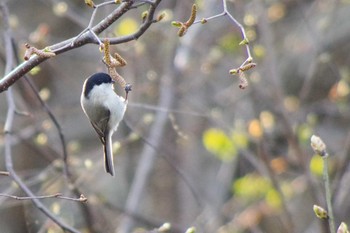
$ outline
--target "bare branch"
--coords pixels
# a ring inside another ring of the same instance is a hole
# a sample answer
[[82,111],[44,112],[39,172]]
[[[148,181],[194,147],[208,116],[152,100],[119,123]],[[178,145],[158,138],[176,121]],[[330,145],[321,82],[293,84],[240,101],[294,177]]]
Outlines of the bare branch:
[[[6,93],[8,108],[6,120],[4,129],[5,131],[4,143],[5,145],[5,165],[8,172],[10,176],[18,185],[28,196],[33,198],[32,201],[40,211],[41,211],[47,216],[64,230],[71,232],[79,232],[79,231],[67,225],[63,222],[56,216],[51,213],[39,199],[35,199],[35,195],[33,193],[25,184],[17,174],[13,168],[12,155],[12,147],[11,143],[13,139],[11,133],[16,109],[12,91],[10,87]],[[11,31],[8,24],[8,18],[9,14],[8,9],[5,3],[0,3],[0,10],[2,14],[5,27],[4,38],[6,54],[6,61],[5,74],[9,72],[13,68],[14,56],[11,40]]]
[[85,202],[87,201],[87,197],[86,199],[82,194],[79,198],[75,198],[67,197],[63,196],[61,193],[51,194],[52,195],[35,196],[21,197],[13,195],[6,194],[0,193],[0,196],[6,197],[18,200],[28,200],[39,199],[56,198],[68,200],[72,201]]
[[[134,3],[139,1],[133,0],[122,2],[119,7],[106,17],[90,30],[84,30],[84,33],[80,34],[76,37],[68,39],[64,41],[53,45],[48,47],[49,50],[53,52],[57,55],[71,50],[82,46],[89,43],[98,44],[106,38],[96,39],[96,35],[98,35],[102,32],[123,15],[127,12],[134,7]],[[24,62],[8,73],[0,80],[0,93],[6,90],[25,74],[29,72],[33,68],[49,58],[44,57],[40,57],[34,54],[29,60]],[[108,38],[111,44],[119,44],[138,39],[153,23],[158,22],[154,18],[154,14],[157,7],[162,0],[157,0],[153,2],[150,2],[149,13],[147,18],[137,31],[129,35],[115,38]]]
[[[200,23],[202,24],[219,17],[227,16],[240,30],[242,35],[243,41],[247,41],[248,42],[247,36],[244,28],[242,24],[234,18],[232,14],[228,11],[227,4],[227,0],[222,0],[223,10],[222,12],[216,15],[210,17],[204,18],[200,20],[195,21],[193,24],[197,24]],[[249,43],[245,43],[244,45],[246,49],[247,57],[245,61],[243,62],[241,66],[243,66],[247,64],[247,63],[251,63],[253,59],[251,55],[250,46],[249,48]]]

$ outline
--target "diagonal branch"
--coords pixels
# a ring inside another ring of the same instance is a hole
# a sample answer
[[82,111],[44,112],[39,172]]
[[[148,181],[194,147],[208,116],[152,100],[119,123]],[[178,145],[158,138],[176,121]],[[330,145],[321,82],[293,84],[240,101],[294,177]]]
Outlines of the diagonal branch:
[[[8,73],[0,80],[0,93],[6,90],[18,80],[25,74],[29,72],[31,69],[47,60],[48,58],[38,56],[34,54],[29,60],[24,62]],[[80,47],[87,44],[91,43],[95,44],[99,44],[98,40],[95,37],[89,30],[82,34],[78,36],[80,38],[74,37],[48,47],[48,48],[57,55]],[[115,38],[109,38],[111,44],[118,44],[127,42],[138,39],[151,25],[157,21],[153,19],[155,11],[159,4],[163,0],[156,0],[153,2],[146,2],[150,5],[149,10],[149,15],[137,31],[129,35]],[[117,20],[127,12],[134,7],[134,3],[139,1],[133,0],[129,0],[119,4],[121,5],[105,18],[99,22],[96,26],[92,27],[91,31],[98,35],[106,29]]]

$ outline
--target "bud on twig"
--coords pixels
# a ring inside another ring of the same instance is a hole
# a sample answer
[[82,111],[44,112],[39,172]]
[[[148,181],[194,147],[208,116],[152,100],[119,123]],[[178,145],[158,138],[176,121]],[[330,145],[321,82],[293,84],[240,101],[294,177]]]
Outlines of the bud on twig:
[[50,51],[49,47],[42,50],[40,50],[32,46],[27,43],[25,44],[26,50],[24,56],[24,60],[28,61],[31,56],[31,55],[35,54],[40,57],[47,58],[48,58],[52,57],[56,55],[54,52]]
[[323,157],[327,155],[326,149],[326,145],[325,144],[320,137],[313,135],[312,134],[311,141],[310,139],[311,143],[312,144],[310,144],[315,153]]
[[346,223],[342,222],[339,226],[337,230],[337,233],[349,233],[349,231]]
[[96,7],[93,1],[91,0],[85,0],[85,4],[92,8],[95,8]]
[[171,224],[167,222],[168,223],[165,223],[161,226],[158,228],[158,232],[166,232],[170,231],[171,227]]
[[195,233],[196,232],[196,228],[195,227],[191,227],[187,229],[185,233]]
[[317,205],[313,205],[313,210],[316,216],[321,219],[328,219],[328,212],[323,208]]

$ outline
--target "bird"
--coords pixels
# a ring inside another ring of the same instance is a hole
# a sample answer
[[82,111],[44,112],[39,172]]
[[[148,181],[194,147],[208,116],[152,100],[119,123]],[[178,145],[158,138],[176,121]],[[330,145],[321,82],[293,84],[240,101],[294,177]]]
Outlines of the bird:
[[113,177],[115,173],[113,161],[112,144],[112,135],[117,129],[119,124],[123,118],[126,110],[128,101],[127,98],[127,94],[125,99],[121,96],[115,93],[113,84],[115,82],[109,74],[100,72],[92,75],[86,79],[83,85],[80,101],[82,109],[94,128],[103,146],[105,165],[105,171]]

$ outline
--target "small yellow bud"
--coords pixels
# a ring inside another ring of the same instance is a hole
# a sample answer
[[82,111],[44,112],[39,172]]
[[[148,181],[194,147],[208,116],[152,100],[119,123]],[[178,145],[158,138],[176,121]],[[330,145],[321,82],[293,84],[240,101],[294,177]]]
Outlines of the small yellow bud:
[[228,72],[232,75],[236,75],[238,72],[238,70],[236,69],[232,69]]
[[100,52],[104,52],[104,44],[100,44],[99,49]]
[[328,219],[328,212],[323,208],[317,205],[313,205],[313,210],[316,216],[321,219]]
[[207,19],[203,18],[202,18],[200,22],[202,23],[200,24],[204,24],[208,22]]
[[248,45],[249,43],[248,39],[246,38],[245,38],[238,44],[241,45]]
[[95,8],[95,5],[93,1],[91,0],[85,0],[85,4],[92,8]]
[[179,28],[184,24],[181,22],[177,21],[173,21],[171,22],[172,26],[174,26]]
[[162,12],[159,16],[158,14],[157,21],[158,22],[165,18],[166,17],[166,13],[164,12]]
[[148,11],[144,11],[144,13],[143,11],[141,15],[142,21],[142,22],[146,22],[145,21],[148,16]]

